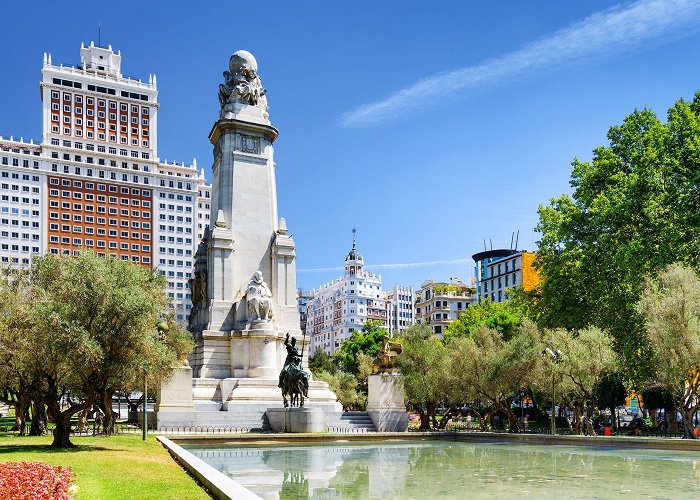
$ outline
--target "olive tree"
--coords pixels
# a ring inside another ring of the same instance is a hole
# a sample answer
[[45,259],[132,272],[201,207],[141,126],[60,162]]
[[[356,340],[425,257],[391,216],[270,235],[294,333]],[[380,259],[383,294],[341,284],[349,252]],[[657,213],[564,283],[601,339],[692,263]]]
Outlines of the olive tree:
[[654,371],[653,376],[658,383],[670,391],[676,408],[682,416],[685,437],[691,439],[695,438],[692,419],[700,407],[700,277],[691,269],[678,264],[672,264],[658,273],[656,277],[646,279],[637,310],[643,315],[646,332],[655,356]]
[[[49,416],[55,424],[53,447],[72,447],[70,440],[71,417],[95,404],[102,406],[107,419],[111,419],[111,398],[116,391],[134,384],[146,374],[156,383],[169,375],[191,348],[191,340],[188,334],[163,314],[167,307],[164,278],[152,270],[115,258],[100,258],[89,252],[83,252],[77,257],[50,255],[35,258],[31,267],[24,314],[25,320],[21,333],[12,345],[8,345],[5,338],[0,339],[0,352],[12,347],[14,354],[9,361],[13,370],[24,375],[33,382],[32,392],[46,407]],[[161,325],[160,334],[156,324],[165,322],[169,326]]]

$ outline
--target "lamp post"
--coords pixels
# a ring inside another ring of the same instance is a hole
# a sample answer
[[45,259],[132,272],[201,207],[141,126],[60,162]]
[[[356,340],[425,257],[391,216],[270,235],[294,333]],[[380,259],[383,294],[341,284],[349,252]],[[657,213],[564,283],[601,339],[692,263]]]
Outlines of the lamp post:
[[147,424],[148,426],[147,417],[147,370],[144,369],[144,379],[143,402],[143,415],[142,436],[142,440],[145,441],[147,440]]
[[[555,377],[556,373],[553,364],[552,371],[552,398],[551,431],[551,435],[556,435],[556,418],[555,411],[556,413],[555,392]],[[547,356],[551,359],[554,364],[559,364],[562,359],[562,352],[559,350],[554,351],[548,347],[543,350],[542,354]]]

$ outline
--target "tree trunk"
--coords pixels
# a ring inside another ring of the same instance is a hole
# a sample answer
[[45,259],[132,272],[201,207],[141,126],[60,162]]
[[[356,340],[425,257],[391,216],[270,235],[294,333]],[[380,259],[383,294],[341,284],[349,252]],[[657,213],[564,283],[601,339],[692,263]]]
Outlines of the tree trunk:
[[422,404],[419,411],[420,421],[419,431],[429,431],[430,429],[430,424],[429,415],[425,412],[423,411]]
[[106,435],[112,435],[114,432],[114,422],[112,406],[112,393],[109,391],[105,391],[101,393],[101,406],[104,413],[103,424],[103,433]]
[[439,429],[445,429],[445,428],[448,423],[452,418],[454,414],[455,410],[454,406],[450,406],[443,416],[439,424]]
[[518,420],[516,416],[510,407],[502,406],[501,409],[504,412],[508,419],[509,427],[509,433],[517,433],[521,431],[518,424]]
[[22,395],[18,395],[17,399],[15,403],[15,425],[14,430],[19,431],[19,436],[26,436],[25,422],[26,424],[26,416],[29,403],[28,399]]
[[71,417],[87,408],[92,406],[92,401],[86,401],[82,403],[73,404],[65,410],[61,412],[60,399],[57,397],[47,402],[47,411],[54,423],[55,427],[53,431],[53,441],[51,446],[57,448],[76,447],[70,440],[71,424]]
[[65,412],[61,412],[58,416],[54,416],[55,426],[53,433],[53,441],[51,446],[55,448],[65,448],[76,447],[70,440],[71,421],[71,415]]
[[666,409],[666,415],[670,432],[675,433],[679,432],[678,428],[678,424],[676,414],[676,410],[675,408],[670,411]]
[[31,414],[32,412],[31,425],[29,435],[32,436],[41,436],[45,434],[47,430],[47,420],[46,409],[44,405],[36,401],[32,400],[31,405]]
[[585,433],[590,436],[595,436],[596,434],[593,424],[592,417],[593,411],[590,405],[585,411],[583,421]]
[[694,429],[692,419],[696,409],[691,410],[687,410],[683,407],[680,411],[683,423],[684,438],[689,439],[698,439],[694,432]]
[[487,431],[491,429],[490,425],[491,421],[492,415],[491,411],[485,411],[483,415],[484,416],[480,416],[480,423],[481,431]]
[[86,408],[85,410],[78,412],[78,431],[81,432],[87,432],[89,428],[88,427],[88,416],[89,412]]

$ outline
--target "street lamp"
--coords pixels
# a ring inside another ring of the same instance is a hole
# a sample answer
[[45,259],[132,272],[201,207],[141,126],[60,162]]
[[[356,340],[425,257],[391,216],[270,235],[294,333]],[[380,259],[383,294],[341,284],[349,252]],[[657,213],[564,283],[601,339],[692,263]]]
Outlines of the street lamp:
[[[553,365],[552,370],[552,403],[551,426],[551,434],[556,436],[556,423],[555,419],[556,417],[555,413],[556,409],[555,396],[555,375],[556,373]],[[548,347],[543,350],[542,354],[547,356],[551,359],[553,363],[558,364],[562,361],[562,352],[559,350],[554,351]]]

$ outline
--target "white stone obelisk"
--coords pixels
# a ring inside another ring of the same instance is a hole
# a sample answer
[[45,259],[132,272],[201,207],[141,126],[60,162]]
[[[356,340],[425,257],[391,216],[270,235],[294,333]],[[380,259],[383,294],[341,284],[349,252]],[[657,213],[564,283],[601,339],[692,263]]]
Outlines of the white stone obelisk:
[[[265,91],[257,74],[257,62],[250,52],[238,51],[231,56],[224,83],[219,87],[220,115],[208,136],[214,148],[212,199],[211,204],[212,223],[195,256],[195,277],[191,280],[193,305],[189,327],[195,339],[195,348],[189,360],[193,372],[194,420],[212,425],[262,426],[265,409],[282,405],[282,395],[277,383],[286,354],[283,341],[287,333],[297,338],[297,345],[309,344],[301,335],[296,297],[295,245],[284,220],[278,218],[273,144],[279,133],[269,121]],[[331,415],[329,422],[339,417],[342,408],[325,383],[311,381],[307,406],[318,406]],[[182,411],[177,418],[185,418]]]

